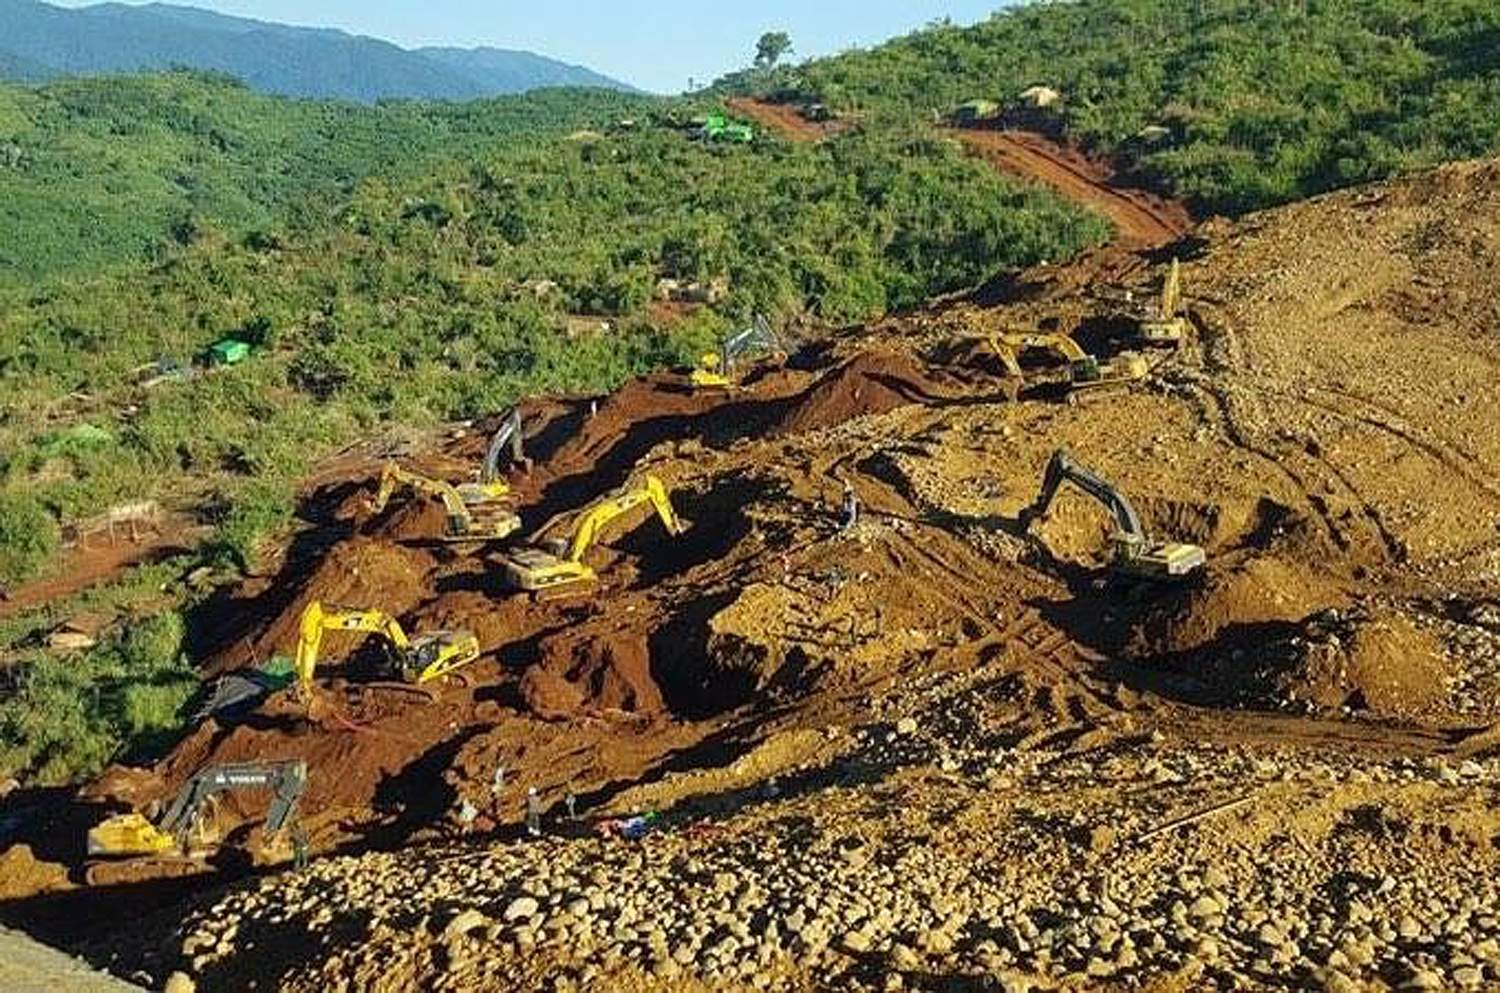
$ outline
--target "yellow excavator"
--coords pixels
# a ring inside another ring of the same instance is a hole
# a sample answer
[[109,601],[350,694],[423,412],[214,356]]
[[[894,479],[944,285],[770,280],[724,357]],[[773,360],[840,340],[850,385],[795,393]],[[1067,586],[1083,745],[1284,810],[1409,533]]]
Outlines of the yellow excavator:
[[1125,495],[1103,478],[1079,464],[1065,448],[1055,451],[1046,468],[1040,493],[1033,504],[1022,510],[1019,518],[1023,530],[1029,530],[1033,522],[1045,516],[1063,483],[1070,482],[1105,506],[1115,518],[1113,568],[1128,575],[1155,580],[1182,580],[1197,574],[1206,565],[1205,549],[1193,544],[1152,542],[1145,536],[1138,513]]
[[460,483],[454,488],[463,502],[471,511],[476,507],[504,500],[510,495],[511,489],[508,481],[500,471],[500,457],[508,447],[510,451],[511,462],[518,465],[526,464],[523,443],[523,427],[519,409],[511,408],[503,417],[500,425],[492,436],[482,463],[478,482]]
[[520,517],[508,506],[500,501],[500,497],[509,493],[509,485],[501,481],[475,484],[467,501],[460,488],[441,480],[433,479],[403,468],[394,461],[387,461],[384,466],[376,495],[370,505],[373,514],[381,514],[398,488],[408,486],[422,493],[442,500],[447,516],[443,540],[457,543],[483,543],[502,539],[514,533],[521,525]]
[[1024,376],[1018,356],[1031,349],[1046,351],[1062,359],[1067,364],[1069,394],[1139,381],[1149,375],[1150,368],[1144,357],[1131,353],[1122,354],[1111,362],[1103,363],[1087,352],[1069,336],[1064,334],[1011,331],[991,334],[989,342],[1011,381],[1017,384],[1016,393]]
[[467,630],[442,630],[409,638],[396,619],[380,610],[325,608],[321,602],[313,600],[304,610],[299,623],[299,637],[294,667],[298,693],[310,697],[324,633],[330,631],[373,633],[383,635],[394,653],[395,666],[404,683],[420,685],[440,679],[477,659],[481,653],[478,638]]
[[622,489],[596,502],[576,517],[570,537],[516,549],[508,553],[504,565],[505,581],[509,587],[544,596],[574,591],[597,581],[597,574],[583,559],[610,523],[642,504],[649,503],[671,535],[679,535],[685,530],[676,515],[664,485],[655,475],[647,475],[642,485]]
[[700,365],[692,371],[689,378],[693,391],[728,391],[737,387],[736,369],[740,359],[754,351],[774,353],[782,350],[779,340],[763,316],[757,314],[750,326],[723,339],[717,351],[705,353],[700,359]]
[[1190,330],[1190,324],[1182,314],[1180,261],[1173,257],[1168,273],[1164,279],[1161,297],[1156,311],[1139,319],[1136,325],[1136,340],[1146,346],[1175,348],[1181,345]]
[[216,798],[223,793],[244,790],[270,790],[274,795],[264,826],[265,840],[273,846],[290,834],[305,847],[294,822],[307,779],[307,766],[301,759],[288,761],[218,765],[199,770],[182,788],[155,824],[136,811],[111,817],[87,831],[87,852],[90,857],[111,860],[90,863],[84,874],[91,886],[130,881],[144,875],[179,875],[206,870],[203,856],[219,843],[214,822]]

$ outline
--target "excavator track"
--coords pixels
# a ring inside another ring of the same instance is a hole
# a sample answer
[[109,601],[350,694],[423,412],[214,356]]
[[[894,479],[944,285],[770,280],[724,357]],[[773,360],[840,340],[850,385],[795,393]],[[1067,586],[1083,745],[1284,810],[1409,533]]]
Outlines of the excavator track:
[[181,878],[213,872],[212,866],[202,859],[183,856],[163,856],[135,858],[122,861],[98,861],[87,864],[84,871],[85,882],[92,887],[120,886],[160,879]]

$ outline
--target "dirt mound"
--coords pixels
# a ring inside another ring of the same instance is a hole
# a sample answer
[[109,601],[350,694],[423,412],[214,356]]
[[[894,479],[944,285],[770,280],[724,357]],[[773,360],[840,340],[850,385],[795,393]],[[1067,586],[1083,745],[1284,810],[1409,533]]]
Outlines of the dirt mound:
[[37,860],[30,846],[20,843],[0,852],[0,903],[22,899],[42,893],[70,888],[67,868],[61,864]]
[[446,510],[439,500],[408,491],[393,498],[391,506],[380,516],[373,516],[366,510],[355,518],[370,533],[386,539],[402,542],[434,542],[443,536],[447,525]]
[[1335,587],[1298,565],[1272,558],[1256,558],[1229,570],[1212,574],[1202,586],[1186,589],[1174,604],[1143,619],[1133,633],[1129,653],[1138,659],[1194,652],[1219,642],[1230,642],[1253,637],[1258,626],[1298,622],[1331,606],[1341,605],[1344,598]]
[[[378,538],[356,535],[332,548],[301,585],[301,592],[252,641],[247,651],[241,646],[219,662],[221,671],[269,659],[278,654],[291,656],[295,651],[301,614],[309,602],[320,599],[324,604],[366,608],[377,607],[399,618],[429,596],[427,579],[433,564],[431,553]],[[355,643],[335,635],[325,640],[326,652],[332,659]],[[414,506],[411,511],[424,515],[427,509]]]
[[1304,632],[1301,643],[1294,641],[1290,647],[1297,664],[1280,678],[1281,690],[1289,701],[1306,701],[1319,708],[1347,707],[1389,717],[1414,717],[1430,710],[1444,699],[1446,689],[1442,651],[1434,640],[1399,615],[1347,615],[1332,611],[1319,616]]
[[1325,609],[1299,621],[1270,620],[1227,627],[1215,640],[1163,663],[1194,681],[1203,690],[1196,702],[1267,708],[1305,713],[1330,713],[1346,709],[1384,718],[1412,719],[1441,712],[1448,702],[1447,665],[1437,640],[1417,629],[1409,619],[1386,609]]
[[576,401],[571,415],[555,417],[549,425],[550,437],[539,439],[535,446],[536,458],[545,460],[533,485],[558,476],[590,469],[626,435],[640,435],[636,446],[641,454],[656,442],[670,440],[677,435],[683,418],[702,414],[724,401],[724,397],[705,393],[695,393],[688,387],[685,377],[671,374],[660,374],[631,380],[604,398]]
[[826,373],[799,396],[789,402],[785,411],[772,424],[769,433],[780,436],[798,434],[833,426],[859,416],[886,412],[908,404],[933,402],[943,399],[947,392],[946,386],[909,353],[880,351],[861,353]]
[[649,716],[661,713],[665,708],[664,697],[652,676],[646,632],[637,629],[619,628],[604,635],[596,630],[570,629],[541,642],[541,661],[527,670],[519,685],[523,700],[532,711],[541,717],[569,717],[584,713],[620,713]]

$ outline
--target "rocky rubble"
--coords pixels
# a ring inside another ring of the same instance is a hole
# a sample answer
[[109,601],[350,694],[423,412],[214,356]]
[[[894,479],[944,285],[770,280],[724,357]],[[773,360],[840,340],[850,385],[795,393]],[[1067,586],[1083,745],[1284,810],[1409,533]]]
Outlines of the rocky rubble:
[[[512,989],[519,970],[532,969],[543,989],[677,988],[700,981],[706,988],[924,990],[964,977],[999,989],[1136,988],[1168,975],[1194,989],[1476,988],[1500,979],[1500,894],[1493,870],[1495,762],[1304,756],[1292,751],[1187,743],[1154,735],[1095,735],[1083,749],[1038,747],[987,722],[995,681],[956,677],[926,681],[932,709],[852,729],[849,749],[826,768],[799,770],[775,788],[750,791],[738,811],[711,821],[684,809],[639,843],[597,840],[560,823],[539,842],[444,846],[329,860],[231,892],[182,922],[171,966],[192,972],[206,989],[233,988],[269,933],[305,933],[307,948],[280,981],[289,989],[361,989],[383,975],[431,989]],[[1253,803],[1163,832],[1175,819],[1247,796]]]

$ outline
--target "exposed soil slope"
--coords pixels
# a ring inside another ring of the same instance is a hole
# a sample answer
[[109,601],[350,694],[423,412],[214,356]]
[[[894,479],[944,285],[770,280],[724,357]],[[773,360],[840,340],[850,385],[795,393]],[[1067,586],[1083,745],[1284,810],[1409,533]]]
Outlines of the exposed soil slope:
[[1105,215],[1117,226],[1119,243],[1133,247],[1152,247],[1176,241],[1191,228],[1191,219],[1185,205],[1141,189],[1119,185],[1108,166],[1066,148],[1038,133],[1014,130],[956,129],[953,133],[969,148],[1000,171],[1048,185],[1065,197]]
[[[976,339],[998,326],[1055,327],[1107,358],[1118,352],[1165,267],[1117,247],[823,342],[727,394],[692,394],[679,374],[644,378],[606,398],[539,401],[525,410],[534,469],[512,479],[527,533],[559,533],[582,506],[648,471],[664,480],[689,532],[673,539],[644,508],[623,519],[588,556],[603,580],[590,598],[535,603],[500,586],[500,548],[466,554],[435,541],[442,512],[420,500],[365,510],[383,452],[354,450],[320,473],[306,495],[307,527],[275,576],[248,583],[220,605],[208,667],[216,672],[292,650],[297,616],[310,598],[386,607],[413,631],[469,627],[486,655],[432,700],[382,684],[379,650],[350,636],[329,638],[317,720],[280,695],[239,724],[206,723],[154,770],[117,770],[78,801],[17,795],[11,837],[80,877],[81,831],[105,797],[142,808],[206,763],[301,756],[312,766],[305,816],[316,852],[349,855],[116,927],[150,886],[41,895],[5,912],[121,968],[191,969],[206,989],[532,988],[547,978],[611,989],[812,988],[979,988],[995,976],[1044,988],[1351,988],[1419,982],[1466,986],[1500,965],[1496,893],[1500,732],[1500,442],[1490,413],[1500,404],[1500,164],[1485,161],[1198,230],[1202,243],[1183,267],[1194,333],[1181,351],[1153,353],[1147,381],[1088,403],[1063,404],[1058,371],[1038,363],[1015,404]],[[1071,489],[1029,533],[1018,523],[1052,451],[1062,446],[1123,489],[1154,537],[1202,544],[1207,574],[1183,586],[1120,581],[1105,568],[1113,519]],[[407,449],[402,459],[460,481],[478,464],[487,424]],[[569,793],[590,822],[650,809],[664,816],[643,846],[592,840],[562,812]],[[548,841],[512,846],[530,788],[548,809]],[[235,844],[253,843],[258,807],[235,801],[220,812]],[[846,529],[839,506],[847,483],[864,510]]]
[[787,140],[795,142],[815,142],[823,140],[841,129],[838,122],[817,122],[809,120],[796,106],[742,97],[729,99],[726,104],[731,113],[751,120]]

